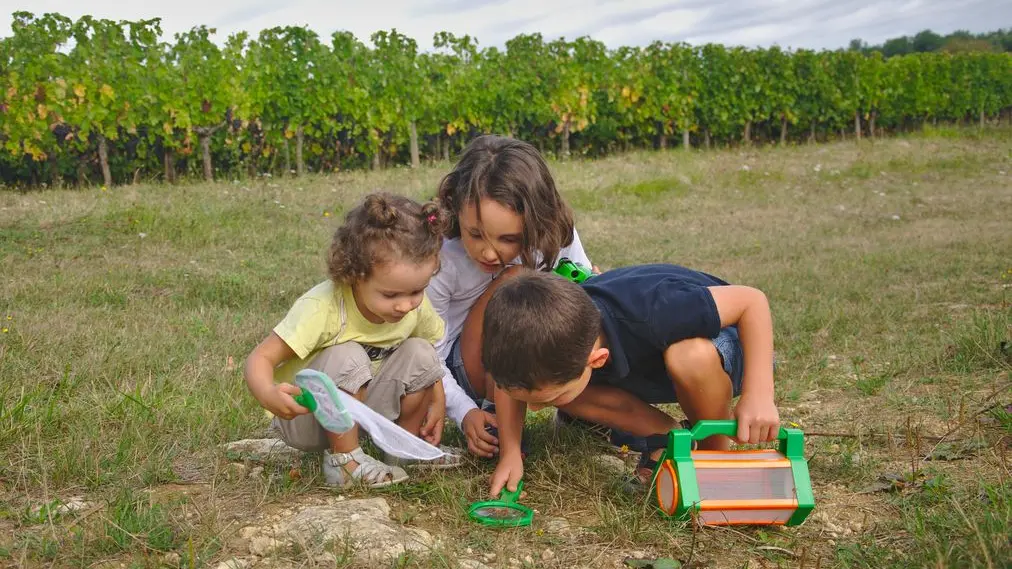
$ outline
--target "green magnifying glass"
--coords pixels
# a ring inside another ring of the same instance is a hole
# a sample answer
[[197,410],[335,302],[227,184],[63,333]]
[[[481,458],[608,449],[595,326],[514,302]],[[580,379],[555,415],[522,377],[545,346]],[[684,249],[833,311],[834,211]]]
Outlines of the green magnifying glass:
[[517,502],[523,486],[523,482],[519,481],[515,492],[511,492],[504,488],[501,492],[498,500],[492,500],[473,503],[469,509],[469,517],[480,524],[493,527],[515,527],[528,526],[532,523],[533,511]]

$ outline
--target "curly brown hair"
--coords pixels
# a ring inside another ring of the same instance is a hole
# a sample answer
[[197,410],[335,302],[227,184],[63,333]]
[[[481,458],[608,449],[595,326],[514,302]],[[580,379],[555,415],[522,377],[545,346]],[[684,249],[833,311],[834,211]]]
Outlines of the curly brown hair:
[[[464,206],[475,204],[479,224],[481,220],[480,202],[484,198],[489,198],[519,214],[523,220],[522,244],[520,258],[524,267],[549,270],[561,248],[572,244],[574,229],[573,213],[557,191],[553,178],[543,158],[533,146],[523,141],[492,135],[483,135],[472,140],[463,151],[453,171],[443,178],[439,187],[438,198],[442,206],[450,211],[445,235],[449,238],[461,237],[458,217]],[[538,252],[542,257],[539,263]]]
[[339,283],[344,282],[350,283],[368,279],[379,264],[395,260],[413,263],[422,263],[438,255],[442,244],[446,215],[435,202],[430,201],[422,204],[403,196],[387,193],[376,193],[366,196],[363,203],[348,212],[343,225],[336,230],[329,252],[328,269],[330,278]]

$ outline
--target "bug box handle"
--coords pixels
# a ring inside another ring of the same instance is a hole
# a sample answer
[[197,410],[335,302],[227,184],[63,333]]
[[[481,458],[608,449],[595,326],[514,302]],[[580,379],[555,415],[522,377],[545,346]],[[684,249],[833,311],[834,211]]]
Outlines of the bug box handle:
[[[697,422],[692,428],[690,432],[693,440],[701,440],[714,435],[724,435],[729,437],[733,437],[737,436],[738,420],[702,420]],[[777,440],[785,440],[787,437],[787,429],[780,427],[777,436]]]

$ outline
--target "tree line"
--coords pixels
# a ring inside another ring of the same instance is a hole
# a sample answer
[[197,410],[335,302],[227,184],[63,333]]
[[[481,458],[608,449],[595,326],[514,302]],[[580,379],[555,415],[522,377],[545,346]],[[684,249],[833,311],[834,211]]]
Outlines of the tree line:
[[928,121],[998,121],[1012,109],[1012,54],[938,51],[886,57],[880,52],[765,49],[656,42],[647,46],[610,48],[591,38],[545,40],[540,34],[517,35],[503,48],[479,46],[475,38],[439,32],[431,52],[421,52],[413,39],[393,30],[374,33],[368,45],[342,30],[325,39],[305,27],[274,27],[256,35],[238,32],[219,45],[212,40],[215,30],[201,25],[163,42],[159,20],[123,21],[16,12],[10,37],[0,38],[0,183],[9,186],[117,184],[156,179],[173,182],[180,176],[245,177],[383,167],[449,158],[478,133],[496,132],[529,140],[548,154],[597,156],[633,149],[817,141],[843,134],[859,138],[918,127]]

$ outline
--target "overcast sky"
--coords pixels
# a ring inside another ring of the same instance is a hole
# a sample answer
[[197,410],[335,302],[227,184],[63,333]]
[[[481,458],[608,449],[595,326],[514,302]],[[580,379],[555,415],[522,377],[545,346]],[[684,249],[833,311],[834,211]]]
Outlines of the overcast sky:
[[959,29],[981,32],[1012,26],[1012,0],[675,0],[286,0],[31,0],[0,0],[0,35],[10,35],[11,12],[23,10],[35,13],[58,12],[73,18],[86,14],[115,20],[161,17],[165,40],[200,23],[217,28],[219,44],[234,31],[247,30],[254,36],[262,29],[282,25],[307,25],[326,39],[335,30],[349,30],[364,42],[376,30],[393,28],[415,39],[422,49],[430,49],[434,32],[443,31],[476,36],[481,46],[498,45],[520,33],[540,32],[548,39],[589,35],[613,47],[621,45],[644,45],[656,40],[760,46],[776,44],[789,48],[839,48],[857,36],[873,44],[898,35],[911,35],[927,27],[944,34]]

